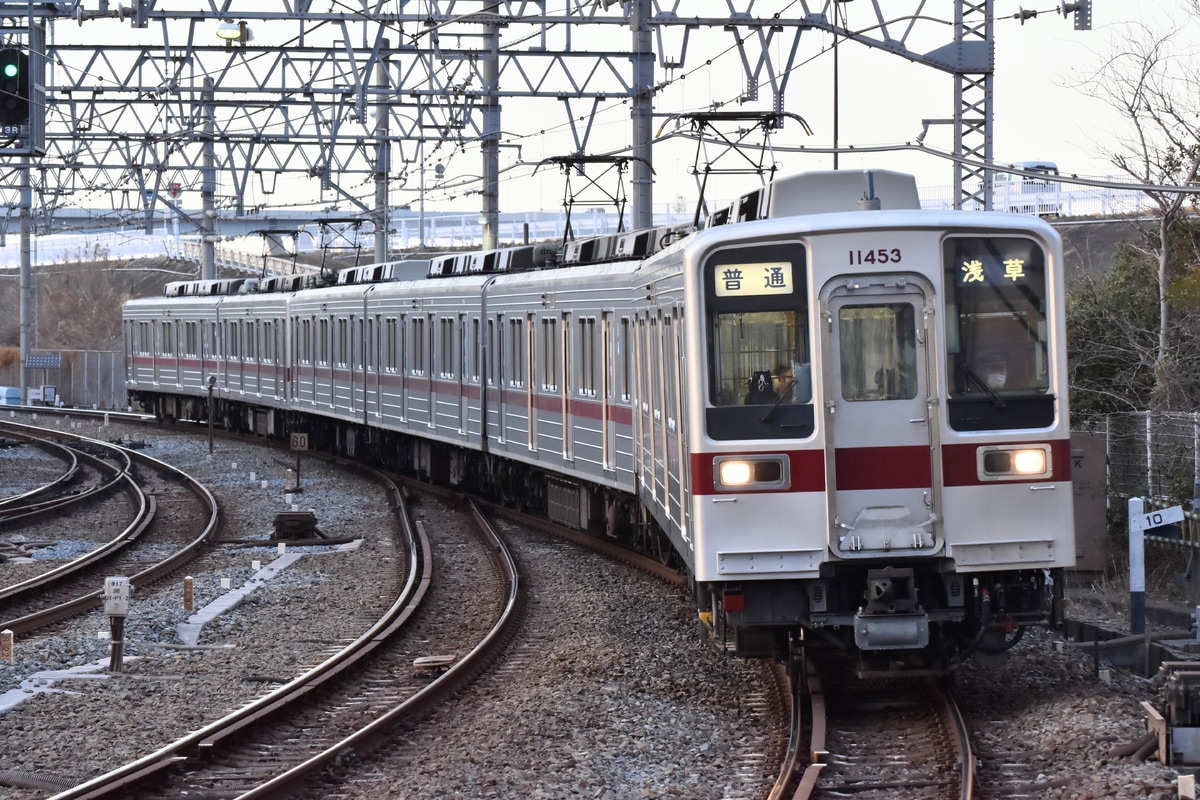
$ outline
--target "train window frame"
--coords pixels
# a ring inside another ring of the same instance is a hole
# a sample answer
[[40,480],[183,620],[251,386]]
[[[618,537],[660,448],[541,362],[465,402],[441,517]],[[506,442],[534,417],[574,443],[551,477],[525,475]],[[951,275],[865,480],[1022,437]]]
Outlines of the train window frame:
[[226,323],[227,327],[225,342],[225,356],[228,361],[236,361],[240,360],[240,326],[238,320],[231,320]]
[[[574,371],[573,331],[570,312],[562,312],[560,319],[560,326],[559,330],[560,340],[559,354],[560,358],[559,369],[561,381],[561,393],[565,399],[571,394],[572,388],[576,384]],[[564,413],[568,406],[564,405]]]
[[399,369],[399,326],[397,317],[384,317],[384,324],[383,353],[384,369],[388,374],[396,374]]
[[511,358],[509,360],[509,367],[511,371],[509,378],[509,387],[516,389],[521,389],[525,388],[526,363],[525,345],[527,340],[524,328],[525,320],[521,317],[515,316],[509,320],[509,342]]
[[615,341],[616,355],[621,364],[619,394],[620,400],[627,403],[632,402],[633,368],[630,355],[632,330],[633,326],[630,316],[621,316],[619,323],[619,327]]
[[1053,383],[1049,317],[1050,274],[1049,250],[1041,240],[1027,232],[1017,231],[986,235],[975,233],[948,235],[942,243],[944,285],[946,414],[950,428],[957,431],[974,431],[1041,428],[1053,426],[1057,414]]
[[466,326],[464,326],[464,333],[462,347],[468,367],[463,371],[471,382],[476,384],[480,383],[480,340],[481,327],[479,317],[470,317],[470,336],[466,336]]
[[438,334],[438,360],[437,371],[440,378],[445,379],[453,379],[456,375],[455,353],[457,346],[456,319],[452,316],[444,316],[439,319]]
[[377,315],[359,320],[359,338],[362,343],[360,362],[365,373],[378,373],[377,326]]
[[336,355],[336,365],[342,368],[348,367],[350,363],[350,359],[349,344],[350,340],[349,331],[349,321],[346,317],[342,316],[337,318],[336,331],[335,351]]
[[496,329],[503,330],[502,316],[497,315],[493,318],[489,318],[486,322],[486,344],[487,352],[483,364],[485,372],[484,377],[484,384],[488,386],[494,386],[503,380],[503,376],[499,374],[499,359],[501,354],[497,345]]
[[[916,399],[920,383],[917,358],[917,311],[912,302],[864,302],[846,303],[838,308],[837,322],[839,327],[840,388],[841,398],[847,402],[874,402],[900,400],[904,401]],[[887,321],[892,323],[892,330],[882,337],[888,353],[875,348],[873,354],[876,358],[865,371],[859,368],[869,348],[862,346],[848,346],[847,342],[861,340],[848,334],[848,327],[865,328],[872,322],[864,312],[873,312],[892,315]],[[880,358],[892,358],[890,364],[886,361],[876,368]],[[873,374],[871,380],[866,377],[867,373]],[[858,365],[850,361],[857,358]]]
[[410,375],[420,377],[425,375],[425,319],[423,315],[413,315],[410,321]]
[[[748,391],[753,374],[744,374],[751,365],[754,372],[775,371],[778,365],[790,366],[796,374],[813,363],[815,341],[812,316],[810,246],[800,238],[750,241],[716,247],[698,259],[703,297],[704,367],[691,373],[704,375],[705,435],[716,441],[760,439],[808,439],[815,434],[814,395],[810,392],[808,397],[774,403],[754,402],[758,399]],[[765,337],[753,342],[754,347],[722,346],[736,325],[739,342],[748,323],[761,328]],[[752,274],[738,268],[755,268]],[[723,282],[718,288],[718,272]]]
[[274,345],[274,333],[275,327],[274,320],[266,320],[262,322],[262,337],[261,362],[265,364],[273,364],[275,352]]
[[318,349],[317,356],[317,363],[321,366],[329,366],[330,362],[331,342],[330,341],[331,331],[328,317],[322,317],[318,319],[316,344]]
[[258,339],[260,332],[260,324],[258,320],[247,320],[246,324],[247,330],[246,345],[244,349],[244,355],[246,361],[257,362],[259,357],[258,346]]
[[541,391],[555,393],[559,391],[558,360],[558,342],[557,318],[552,316],[544,316],[541,320],[540,331],[542,340],[541,357],[538,367]]
[[596,316],[582,316],[577,319],[578,333],[577,339],[578,351],[577,359],[580,373],[577,392],[580,397],[593,398],[597,397],[596,340]]

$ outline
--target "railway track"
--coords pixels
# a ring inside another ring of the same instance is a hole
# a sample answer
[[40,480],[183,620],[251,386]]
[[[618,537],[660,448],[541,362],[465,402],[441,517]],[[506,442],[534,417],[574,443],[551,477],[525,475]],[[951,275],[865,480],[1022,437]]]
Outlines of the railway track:
[[[75,521],[70,514],[84,503],[94,502],[112,492],[121,492],[130,511],[124,512],[125,524],[113,523],[111,535],[89,531],[97,546],[77,558],[0,588],[0,628],[21,635],[95,608],[102,594],[103,578],[108,575],[128,576],[135,587],[146,587],[171,574],[196,557],[217,530],[219,516],[216,500],[205,487],[175,467],[145,455],[76,435],[57,432],[39,434],[28,428],[22,434],[28,438],[67,439],[81,460],[89,460],[111,475],[104,483],[68,498],[35,502],[37,516],[52,515],[54,525],[69,530],[95,524]],[[18,516],[5,520],[8,531],[14,530]],[[27,513],[18,518],[27,520],[33,512],[26,505]],[[115,460],[111,466],[100,452]]]
[[26,525],[41,517],[65,513],[128,488],[132,462],[129,453],[108,443],[88,442],[74,434],[64,439],[60,433],[11,423],[0,423],[7,436],[17,435],[26,442],[68,463],[68,469],[53,480],[20,495],[8,498],[0,508],[0,521],[10,530]]
[[824,680],[810,668],[809,675],[792,677],[805,682],[802,698],[793,708],[790,749],[770,799],[812,800],[851,796],[865,800],[873,798],[906,798],[936,800],[971,800],[974,796],[975,764],[967,729],[952,694],[944,684],[928,678],[903,678],[850,682],[841,680],[843,669],[825,667],[822,674],[833,678]]
[[[383,618],[357,639],[302,675],[251,704],[145,758],[55,796],[57,800],[70,798],[177,797],[182,791],[194,796],[285,797],[332,763],[371,748],[397,726],[410,721],[484,665],[504,644],[518,614],[520,585],[514,565],[501,542],[477,510],[472,516],[482,528],[469,553],[453,556],[450,574],[461,568],[461,585],[443,593],[440,610],[428,610],[425,605],[433,577],[431,538],[436,544],[448,534],[426,532],[421,524],[412,524],[397,490],[399,536],[405,545],[407,572],[397,598]],[[497,617],[459,630],[452,640],[434,640],[452,649],[430,652],[431,636],[446,625],[464,591],[493,591]],[[456,547],[440,546],[447,552],[460,551],[470,538],[450,531]],[[459,560],[475,561],[475,569],[464,567]]]
[[[64,491],[77,479],[82,468],[76,451],[61,444],[41,438],[28,436],[24,431],[11,424],[0,422],[0,432],[4,437],[4,445],[11,448],[13,439],[20,445],[29,444],[37,448],[48,458],[59,460],[65,465],[62,471],[39,485],[11,495],[0,498],[0,520],[18,518],[25,513],[30,505],[40,502],[42,497]],[[28,481],[29,476],[24,474],[19,478],[13,476],[8,479]],[[22,472],[27,465],[21,465]]]

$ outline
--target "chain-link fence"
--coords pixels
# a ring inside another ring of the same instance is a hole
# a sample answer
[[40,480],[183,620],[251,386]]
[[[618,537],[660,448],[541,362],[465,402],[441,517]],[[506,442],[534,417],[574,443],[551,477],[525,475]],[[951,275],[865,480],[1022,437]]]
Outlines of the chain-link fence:
[[[40,398],[42,386],[53,386],[59,401],[66,406],[112,410],[126,408],[128,403],[124,383],[123,353],[119,352],[103,351],[65,350],[60,352],[59,367],[45,369],[27,368],[27,383],[35,397]],[[0,367],[0,386],[20,387],[20,364]],[[45,403],[53,402],[52,398],[46,398]]]
[[1109,478],[1109,494],[1112,499],[1127,499],[1134,496],[1162,498],[1178,501],[1195,497],[1195,479],[1200,472],[1200,412],[1128,412],[1105,415],[1086,428],[1087,432],[1099,435],[1105,439]]

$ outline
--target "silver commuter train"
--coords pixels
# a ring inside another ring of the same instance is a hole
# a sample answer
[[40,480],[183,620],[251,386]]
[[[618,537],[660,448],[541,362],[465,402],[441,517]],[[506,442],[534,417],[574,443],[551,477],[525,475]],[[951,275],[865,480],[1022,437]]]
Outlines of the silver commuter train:
[[938,669],[969,654],[1001,653],[1025,627],[1061,619],[1062,570],[1074,564],[1061,244],[1052,227],[1036,218],[1003,214],[921,211],[912,176],[882,171],[805,173],[780,179],[715,214],[703,231],[659,229],[571,242],[546,264],[533,246],[344,270],[335,285],[304,287],[300,277],[169,284],[163,297],[132,300],[125,305],[126,386],[135,402],[159,417],[204,420],[273,437],[306,431],[317,446],[494,495],[565,524],[629,539],[685,566],[693,581],[699,617],[712,633],[741,655],[789,658],[802,648],[830,646],[858,653],[861,671],[896,668]]

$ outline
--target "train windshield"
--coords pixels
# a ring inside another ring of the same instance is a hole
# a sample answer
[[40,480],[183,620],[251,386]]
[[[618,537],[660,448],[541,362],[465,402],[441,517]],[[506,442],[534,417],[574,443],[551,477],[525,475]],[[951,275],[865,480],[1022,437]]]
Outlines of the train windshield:
[[958,430],[1048,426],[1053,420],[1052,403],[1045,402],[1050,386],[1046,313],[1046,266],[1044,253],[1039,243],[1024,237],[960,237],[947,239],[943,247],[946,292],[946,338],[949,400],[961,402],[958,414],[951,410],[951,425]]
[[806,250],[801,244],[789,243],[723,249],[712,254],[704,264],[708,338],[707,344],[709,408],[708,434],[718,439],[794,436],[810,435],[812,426],[811,399],[810,333],[808,327]]

